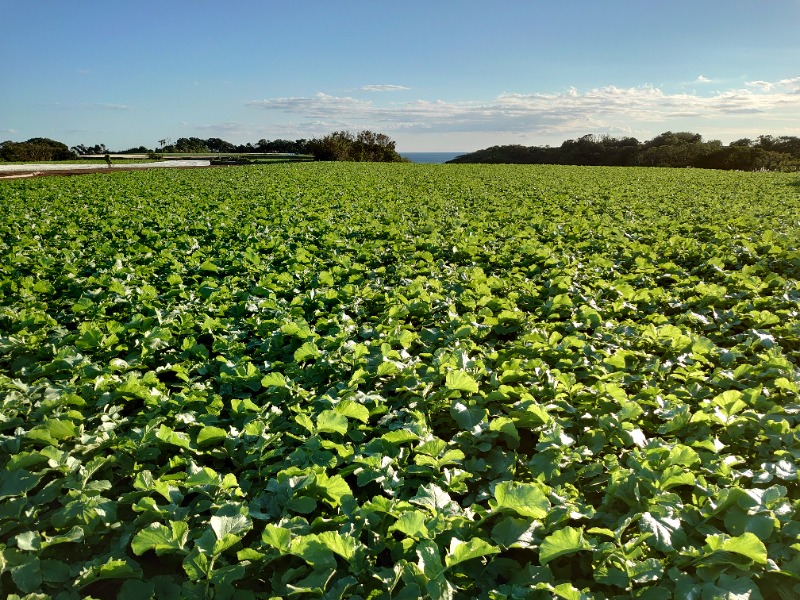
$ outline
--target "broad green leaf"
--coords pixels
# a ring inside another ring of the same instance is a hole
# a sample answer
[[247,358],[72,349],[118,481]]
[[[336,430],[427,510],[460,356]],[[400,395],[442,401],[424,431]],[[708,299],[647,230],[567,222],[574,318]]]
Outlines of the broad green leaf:
[[649,583],[657,581],[663,578],[664,574],[664,566],[661,561],[655,558],[648,558],[648,559],[637,561],[633,566],[630,573],[631,577],[631,581],[638,584]]
[[731,507],[725,513],[724,522],[725,526],[729,533],[736,536],[749,532],[757,536],[760,540],[765,541],[771,536],[777,524],[776,518],[770,515],[762,514],[751,515],[738,507]]
[[185,432],[178,432],[173,430],[165,425],[162,424],[156,434],[156,437],[168,444],[182,448],[189,449],[191,445],[191,440],[189,435]]
[[382,435],[383,439],[392,444],[399,444],[411,441],[415,441],[419,439],[418,435],[408,430],[402,429],[400,430],[390,431]]
[[116,579],[141,578],[142,572],[138,564],[129,559],[118,559],[110,558],[102,564],[93,564],[83,569],[76,580],[76,585],[80,589],[101,580]]
[[79,429],[74,423],[60,419],[47,419],[44,423],[29,431],[27,437],[32,440],[55,446],[58,442],[73,438],[79,435]]
[[197,581],[208,577],[211,572],[211,565],[208,557],[197,549],[195,549],[185,557],[182,564],[184,570],[191,581]]
[[566,582],[557,585],[551,589],[555,597],[561,598],[565,600],[593,600],[593,596],[585,593],[575,587],[570,583]]
[[449,552],[445,559],[445,563],[448,568],[455,565],[468,560],[492,554],[498,554],[501,550],[497,547],[492,545],[480,538],[475,537],[467,541],[463,541],[454,537],[451,541]]
[[390,532],[396,530],[401,532],[410,537],[417,539],[426,539],[429,535],[429,531],[425,525],[426,517],[421,511],[405,511],[389,529]]
[[5,469],[8,471],[12,471],[37,465],[47,461],[47,457],[38,452],[21,452],[12,456],[11,456],[6,464]]
[[[212,557],[215,557],[238,544],[243,537],[232,533],[226,533],[213,544],[210,553]],[[205,545],[202,549],[198,540],[197,547],[204,551]],[[206,543],[204,539],[202,543]]]
[[11,568],[11,578],[22,593],[32,593],[37,591],[40,587],[42,583],[42,576],[40,559],[37,557],[29,557],[21,564]]
[[723,572],[716,584],[706,583],[702,589],[704,596],[711,597],[721,600],[764,600],[762,593],[755,581],[748,577],[736,577]]
[[287,509],[300,514],[310,514],[316,510],[318,505],[317,501],[313,498],[309,496],[293,496],[286,504]]
[[211,517],[210,521],[210,525],[219,541],[227,534],[244,534],[252,528],[252,521],[249,517],[242,514],[235,513],[230,515],[216,515]]
[[441,560],[440,551],[436,543],[431,540],[424,540],[417,545],[416,552],[418,559],[418,566],[428,579],[432,580],[437,578],[443,573],[445,568]]
[[197,443],[198,447],[204,447],[210,445],[217,445],[223,443],[228,437],[228,432],[221,428],[213,426],[204,426],[199,432],[197,438]]
[[450,495],[435,484],[424,485],[420,487],[416,495],[410,499],[410,502],[428,508],[434,516],[440,512],[447,514],[452,514],[457,511],[457,504],[453,502]]
[[295,421],[307,430],[308,432],[313,433],[315,430],[314,422],[308,415],[304,413],[300,413],[295,416]]
[[639,523],[640,530],[644,533],[651,533],[652,535],[646,540],[647,544],[652,546],[662,552],[673,552],[681,547],[685,541],[686,537],[681,527],[681,520],[674,516],[660,515],[656,515],[650,512],[645,512],[641,517]]
[[491,419],[490,423],[490,431],[497,431],[502,433],[506,436],[518,442],[520,441],[520,435],[515,425],[513,420],[507,417],[499,417]]
[[242,561],[250,561],[254,562],[259,561],[264,558],[265,554],[262,552],[257,551],[252,548],[245,548],[238,551],[237,554],[237,560]]
[[287,552],[292,536],[291,531],[282,527],[267,524],[262,534],[262,540],[270,546],[282,552]]
[[244,566],[239,564],[234,565],[225,565],[217,567],[211,572],[211,581],[217,586],[226,586],[231,584],[244,578],[246,574],[246,570]]
[[435,578],[426,584],[426,590],[431,600],[455,600],[456,591],[452,584],[446,579],[444,575],[440,575]]
[[68,564],[59,560],[46,558],[41,560],[42,581],[49,583],[64,583],[71,582],[73,578],[73,574]]
[[183,521],[170,521],[168,526],[157,523],[153,523],[137,533],[131,541],[131,550],[138,556],[149,550],[153,550],[159,556],[164,554],[183,550],[187,540],[189,531],[189,524]]
[[321,353],[318,347],[312,342],[306,342],[296,350],[294,354],[294,359],[298,364],[318,357]]
[[728,390],[716,396],[712,400],[712,404],[720,407],[726,416],[734,415],[747,407],[747,405],[743,400],[743,393],[737,390]]
[[176,498],[180,497],[177,487],[171,485],[167,482],[160,479],[154,479],[152,473],[148,470],[143,470],[137,474],[134,480],[134,488],[138,490],[148,491],[154,491],[160,494],[167,502],[173,502]]
[[399,372],[400,370],[395,362],[390,360],[383,360],[378,366],[376,370],[376,374],[380,377],[390,376],[395,374]]
[[490,500],[490,507],[496,511],[511,510],[522,516],[538,519],[543,519],[551,509],[551,504],[538,485],[533,484],[512,482],[501,482],[495,487],[494,500]]
[[679,444],[670,450],[669,454],[665,462],[665,466],[678,465],[689,467],[693,467],[701,462],[700,458],[696,451],[689,447],[681,444]]
[[519,519],[509,516],[498,521],[491,531],[491,539],[505,548],[519,547],[520,548],[529,548],[533,546],[534,542],[534,525],[530,520],[524,519]]
[[766,564],[767,558],[767,550],[763,542],[756,537],[753,533],[747,532],[739,536],[731,537],[722,534],[710,535],[706,537],[706,546],[712,553],[717,552],[728,552],[737,554],[745,557],[758,564]]
[[329,433],[338,433],[343,435],[347,433],[348,427],[348,423],[347,418],[343,415],[338,413],[333,410],[324,410],[317,416],[316,429],[318,432]]
[[189,476],[184,482],[187,487],[200,487],[209,485],[215,487],[220,485],[220,478],[216,471],[208,467],[203,467],[203,468]]
[[469,407],[460,402],[454,402],[450,410],[451,415],[460,428],[464,430],[472,430],[474,427],[487,420],[488,411],[479,407]]
[[452,371],[447,373],[445,383],[447,389],[467,392],[472,393],[477,393],[479,389],[478,384],[469,374],[463,371]]
[[[309,575],[297,581],[286,584],[286,588],[291,596],[303,598],[318,598],[323,596],[335,571],[334,567],[314,568]],[[274,600],[274,596],[269,599]]]
[[292,554],[301,558],[316,569],[335,568],[336,562],[332,552],[316,535],[307,535],[293,538],[289,544],[289,552]]
[[539,555],[540,564],[545,565],[556,558],[581,551],[592,549],[592,545],[588,541],[584,539],[582,528],[576,528],[569,526],[561,529],[546,537],[541,543]]
[[337,532],[328,531],[318,534],[319,540],[325,544],[329,549],[343,558],[348,562],[352,560],[355,555],[356,550],[358,546],[356,539],[350,536],[344,536]]
[[796,383],[784,377],[777,377],[774,382],[775,387],[796,393],[800,392],[800,389]]
[[16,536],[16,545],[21,550],[34,552],[38,552],[41,548],[41,538],[38,531],[27,531]]
[[31,473],[25,469],[18,469],[9,473],[5,471],[0,479],[0,499],[10,497],[23,495],[37,486],[43,475]]
[[285,376],[281,373],[276,372],[272,372],[265,375],[261,380],[261,384],[264,388],[271,387],[286,387],[287,383]]
[[210,261],[206,260],[199,267],[200,272],[206,272],[215,273],[219,272],[219,268],[215,264]]
[[369,410],[363,405],[351,400],[343,400],[334,407],[335,412],[346,417],[358,420],[366,424],[369,420]]
[[318,473],[316,479],[316,485],[322,493],[324,499],[328,500],[335,506],[341,506],[345,499],[354,495],[345,479],[339,475],[329,476],[323,473]]

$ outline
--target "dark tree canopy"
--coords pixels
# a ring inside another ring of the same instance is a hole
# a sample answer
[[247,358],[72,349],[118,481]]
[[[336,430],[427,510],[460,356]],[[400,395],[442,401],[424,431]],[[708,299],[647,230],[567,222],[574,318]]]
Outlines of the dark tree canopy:
[[562,164],[596,166],[635,166],[690,167],[747,170],[776,170],[793,171],[800,170],[800,138],[788,136],[775,137],[762,135],[755,141],[745,138],[724,146],[718,139],[704,142],[700,134],[688,132],[675,132],[667,131],[646,142],[640,142],[634,138],[615,138],[608,136],[587,135],[575,140],[567,140],[559,147],[495,146],[458,157],[450,162],[455,163],[513,163],[536,164]]
[[355,135],[346,131],[338,131],[321,138],[315,138],[307,143],[308,150],[317,160],[330,161],[377,162],[399,162],[404,161],[396,151],[395,142],[386,135],[365,130]]
[[48,138],[32,138],[24,142],[19,142],[7,141],[0,143],[0,159],[10,162],[33,161],[49,161],[64,160],[75,158],[75,153],[70,150],[65,144]]

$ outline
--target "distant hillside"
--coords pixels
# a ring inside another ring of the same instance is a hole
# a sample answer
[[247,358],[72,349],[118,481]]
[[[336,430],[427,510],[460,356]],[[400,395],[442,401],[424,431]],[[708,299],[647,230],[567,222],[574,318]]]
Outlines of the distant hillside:
[[616,138],[609,136],[586,135],[576,140],[566,140],[560,147],[511,145],[495,146],[460,156],[448,162],[456,164],[481,163],[581,165],[594,166],[638,166],[689,167],[748,171],[763,170],[800,171],[800,138],[791,136],[776,137],[763,135],[754,140],[746,138],[733,142],[727,147],[717,140],[703,141],[701,135],[688,132],[665,132],[649,141],[641,142],[635,138]]

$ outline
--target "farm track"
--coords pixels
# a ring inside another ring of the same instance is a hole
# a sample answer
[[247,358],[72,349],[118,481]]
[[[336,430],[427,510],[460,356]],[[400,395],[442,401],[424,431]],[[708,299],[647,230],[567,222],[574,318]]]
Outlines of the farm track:
[[94,173],[105,173],[160,168],[176,168],[180,169],[210,167],[210,160],[182,160],[176,161],[128,164],[123,166],[103,166],[91,164],[41,164],[7,165],[0,166],[0,180],[60,175],[78,175]]

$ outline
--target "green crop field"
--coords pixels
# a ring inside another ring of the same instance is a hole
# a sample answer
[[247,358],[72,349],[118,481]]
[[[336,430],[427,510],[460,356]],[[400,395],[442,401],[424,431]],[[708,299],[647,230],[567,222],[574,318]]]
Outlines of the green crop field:
[[0,593],[9,598],[259,598],[716,599],[800,598],[800,248],[800,179],[794,174],[578,167],[338,164],[313,163],[187,171],[158,171],[0,182]]

